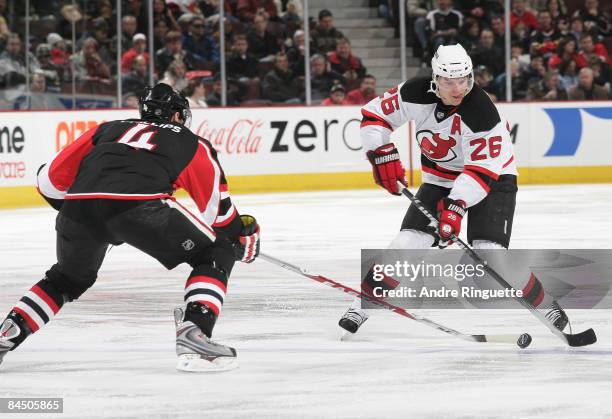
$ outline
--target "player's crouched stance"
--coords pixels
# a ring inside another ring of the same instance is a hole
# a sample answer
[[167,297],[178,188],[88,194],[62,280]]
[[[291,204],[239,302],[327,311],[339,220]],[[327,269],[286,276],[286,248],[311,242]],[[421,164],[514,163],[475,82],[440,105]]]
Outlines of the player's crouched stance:
[[[410,206],[403,220],[400,231],[388,247],[395,249],[422,249],[434,246],[444,247],[448,245],[452,236],[459,234],[463,217],[468,213],[467,232],[468,242],[476,249],[508,248],[511,234],[517,188],[517,173],[508,126],[484,91],[474,83],[471,59],[461,45],[439,46],[432,60],[432,77],[414,78],[374,99],[362,108],[361,139],[372,167],[376,183],[395,195],[399,195],[398,181],[405,183],[405,171],[401,163],[399,153],[389,138],[392,131],[410,120],[414,120],[417,141],[420,147],[423,182],[416,195],[430,212],[438,214],[439,226],[435,231],[429,221],[414,205]],[[569,321],[566,314],[544,290],[540,281],[533,274],[528,278],[508,278],[514,285],[523,290],[523,294],[532,305],[542,310],[558,329],[563,330]],[[355,333],[368,317],[367,311],[360,309],[360,300],[356,298],[351,307],[340,320],[339,325],[348,332]],[[377,285],[367,284],[371,288]]]
[[[187,371],[215,371],[231,369],[237,366],[236,349],[213,342],[210,338],[225,298],[229,276],[236,260],[248,263],[253,261],[259,254],[259,227],[254,217],[239,214],[231,201],[225,177],[210,143],[188,130],[191,115],[187,100],[168,85],[160,84],[146,90],[140,101],[141,118],[108,122],[86,132],[38,171],[38,190],[59,211],[56,222],[58,262],[17,303],[0,326],[0,360],[53,318],[65,303],[76,300],[93,285],[109,245],[129,244],[155,258],[169,270],[182,263],[190,263],[192,270],[185,285],[184,308],[175,309],[177,369]],[[174,189],[184,188],[194,201],[200,214],[193,214],[172,198]]]

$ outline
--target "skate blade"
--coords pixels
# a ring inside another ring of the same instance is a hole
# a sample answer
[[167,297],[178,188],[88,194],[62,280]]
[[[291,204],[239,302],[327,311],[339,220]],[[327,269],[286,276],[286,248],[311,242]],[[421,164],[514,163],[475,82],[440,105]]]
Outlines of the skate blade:
[[219,357],[211,361],[206,360],[195,354],[185,354],[179,356],[176,368],[177,370],[187,372],[220,372],[232,370],[238,368],[239,365],[236,357]]
[[355,335],[356,334],[343,329],[341,333],[340,340],[341,341],[350,341]]

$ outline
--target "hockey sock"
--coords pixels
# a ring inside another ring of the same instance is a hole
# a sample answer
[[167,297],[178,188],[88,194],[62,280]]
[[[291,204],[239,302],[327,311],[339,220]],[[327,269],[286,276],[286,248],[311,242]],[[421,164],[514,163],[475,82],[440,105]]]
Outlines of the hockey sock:
[[184,321],[190,321],[199,327],[202,332],[208,337],[211,338],[215,323],[218,317],[207,305],[197,302],[191,302],[186,305]]
[[[369,296],[381,295],[385,291],[394,290],[399,284],[400,282],[384,274],[374,274],[373,267],[372,267],[363,279],[361,285],[361,292]],[[364,301],[360,298],[356,296],[351,306],[353,308],[368,308],[369,303]],[[374,291],[375,287],[377,290],[375,295]]]
[[32,287],[19,301],[12,309],[0,328],[1,334],[15,344],[14,349],[26,339],[31,334],[37,331],[52,319],[58,312],[64,304],[64,297],[51,282],[44,278]]
[[[221,271],[209,266],[197,266],[192,272],[186,283],[184,299],[188,306],[185,315],[185,319],[192,321],[199,326],[208,337],[211,337],[215,321],[220,314],[227,290],[227,276]],[[203,310],[197,306],[190,305],[190,303],[197,303],[206,307],[207,310]]]
[[532,305],[537,308],[547,308],[551,306],[553,302],[553,298],[548,294],[544,290],[543,286],[540,280],[532,273],[531,274],[527,283],[522,290],[524,298]]

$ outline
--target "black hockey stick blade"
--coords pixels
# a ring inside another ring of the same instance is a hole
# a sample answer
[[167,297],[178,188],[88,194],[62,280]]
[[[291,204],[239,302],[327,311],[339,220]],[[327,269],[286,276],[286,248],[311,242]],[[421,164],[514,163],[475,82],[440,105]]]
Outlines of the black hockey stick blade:
[[593,344],[598,341],[594,330],[591,328],[580,333],[574,334],[564,334],[570,347],[580,347],[589,345]]

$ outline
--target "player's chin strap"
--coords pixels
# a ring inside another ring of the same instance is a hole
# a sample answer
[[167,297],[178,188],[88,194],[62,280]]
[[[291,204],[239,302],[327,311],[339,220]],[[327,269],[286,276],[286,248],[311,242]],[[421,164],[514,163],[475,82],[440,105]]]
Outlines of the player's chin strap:
[[[527,309],[556,336],[572,347],[591,345],[597,341],[596,334],[592,328],[576,334],[571,334],[565,333],[556,328],[551,321],[524,298],[516,296],[513,298]],[[479,256],[471,247],[458,237],[454,235],[450,237],[459,247],[463,248],[470,257],[476,262],[483,265],[485,271],[503,287],[507,289],[514,289],[511,285]],[[437,227],[439,221],[429,211],[418,198],[411,193],[404,184],[398,181],[397,183],[400,192],[404,195],[430,220],[431,224]]]
[[320,275],[308,273],[305,269],[282,260],[265,254],[260,252],[258,258],[318,282],[365,300],[378,307],[392,311],[402,316],[454,336],[461,339],[474,342],[509,343],[513,344],[517,342],[520,336],[513,334],[487,335],[478,335],[466,334],[447,327],[421,316],[408,312],[404,309],[394,305],[374,296],[365,294],[338,282]]

